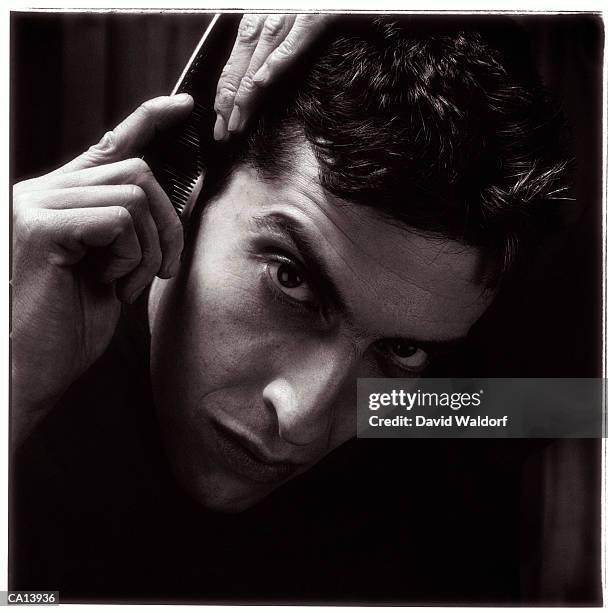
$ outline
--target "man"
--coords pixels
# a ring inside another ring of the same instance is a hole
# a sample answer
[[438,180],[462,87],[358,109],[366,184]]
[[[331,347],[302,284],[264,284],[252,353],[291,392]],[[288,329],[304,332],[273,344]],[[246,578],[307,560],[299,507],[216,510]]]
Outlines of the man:
[[345,21],[341,37],[330,39],[313,68],[290,87],[287,101],[278,95],[245,144],[237,145],[236,158],[211,194],[192,238],[187,263],[173,281],[155,281],[150,298],[152,379],[169,451],[181,481],[203,504],[223,510],[248,507],[355,435],[355,382],[358,377],[418,376],[439,349],[463,338],[491,301],[501,267],[506,267],[540,201],[560,194],[563,164],[553,139],[555,132],[538,91],[523,92],[480,36],[443,33],[438,23],[412,33],[408,23]]
[[[294,69],[241,140],[222,141],[187,234],[182,258],[181,226],[147,167],[135,158],[154,131],[186,117],[192,102],[186,97],[152,100],[85,154],[62,169],[16,187],[13,350],[15,435],[25,442],[24,456],[49,459],[52,476],[24,476],[25,495],[57,487],[51,512],[32,510],[38,530],[59,547],[60,567],[32,567],[31,549],[42,546],[29,540],[16,584],[29,588],[59,588],[71,598],[179,597],[201,599],[340,600],[340,577],[358,598],[425,597],[414,563],[402,557],[415,537],[416,526],[394,527],[405,501],[396,493],[388,524],[370,524],[368,510],[343,512],[334,478],[307,499],[309,469],[355,435],[355,390],[357,377],[418,377],[443,350],[462,340],[486,309],[544,216],[546,202],[562,194],[563,163],[555,121],[528,66],[504,31],[483,24],[389,18],[335,21],[306,62]],[[145,332],[135,334],[140,354],[130,346],[121,362],[115,356],[129,341],[119,332],[105,353],[120,318],[120,301],[134,303],[157,272],[147,300],[151,396],[147,396]],[[500,601],[517,597],[512,578],[502,576],[488,588]],[[346,478],[348,465],[331,455],[327,473]],[[373,475],[359,471],[353,479],[373,491]],[[323,517],[322,538],[316,539],[311,517]],[[375,551],[377,532],[396,539]],[[331,560],[324,566],[310,542],[320,545]],[[358,553],[349,540],[357,535],[364,543]],[[234,518],[207,513],[248,511]],[[435,559],[416,559],[426,571]],[[463,534],[450,533],[451,541],[466,542]],[[376,564],[371,576],[360,583],[367,567]],[[173,489],[174,476],[188,497]],[[362,503],[350,491],[348,502]]]

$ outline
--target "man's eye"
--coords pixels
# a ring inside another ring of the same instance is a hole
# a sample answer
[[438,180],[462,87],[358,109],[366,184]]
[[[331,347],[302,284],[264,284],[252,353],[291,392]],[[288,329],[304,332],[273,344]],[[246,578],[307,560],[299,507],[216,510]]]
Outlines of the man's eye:
[[280,291],[296,301],[305,302],[309,302],[314,298],[311,289],[306,281],[304,273],[294,263],[286,261],[276,261],[268,263],[267,267],[267,271],[272,281]]
[[428,356],[426,352],[415,345],[404,340],[399,339],[391,340],[385,342],[385,346],[390,358],[401,367],[408,369],[421,369],[428,363]]

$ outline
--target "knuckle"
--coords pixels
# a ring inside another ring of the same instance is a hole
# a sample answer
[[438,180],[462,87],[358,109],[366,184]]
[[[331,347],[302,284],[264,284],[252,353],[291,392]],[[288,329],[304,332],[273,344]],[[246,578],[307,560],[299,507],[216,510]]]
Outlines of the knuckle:
[[243,105],[247,96],[253,91],[255,87],[255,83],[253,81],[253,74],[249,72],[243,76],[239,89],[235,98],[235,104],[239,106]]
[[139,158],[132,158],[126,161],[127,165],[128,163],[129,172],[133,177],[141,179],[146,179],[152,176],[152,172],[149,166],[143,159]]
[[144,119],[149,119],[159,110],[159,106],[164,98],[154,98],[149,100],[148,100],[141,104],[137,111],[139,114],[143,115]]
[[26,209],[13,212],[13,220],[15,231],[15,237],[18,241],[22,241],[26,243],[38,242],[46,233],[46,219],[42,210],[36,209]]
[[261,15],[251,14],[245,14],[241,20],[238,30],[238,40],[243,43],[250,43],[257,40],[263,18]]
[[130,214],[128,210],[121,206],[112,206],[112,211],[116,221],[116,225],[119,230],[123,232],[131,227],[132,223],[132,219]]
[[268,15],[264,23],[263,32],[263,36],[267,39],[274,39],[282,33],[284,27],[285,21],[285,16],[278,14]]
[[286,38],[277,48],[273,55],[274,55],[276,60],[283,60],[287,59],[291,57],[295,54],[295,44],[290,38]]
[[217,93],[215,109],[216,111],[228,106],[232,104],[235,98],[237,91],[236,85],[226,79],[222,84]]
[[100,142],[93,146],[94,149],[103,149],[104,151],[108,151],[115,150],[118,145],[118,140],[114,131],[115,130],[110,130],[105,133]]
[[114,131],[112,130],[106,132],[99,142],[91,146],[86,152],[93,161],[101,161],[107,155],[116,153],[120,154],[119,145],[119,141]]
[[143,206],[147,204],[147,197],[145,192],[142,188],[137,185],[125,185],[126,193],[126,198],[127,202],[132,203],[137,206]]

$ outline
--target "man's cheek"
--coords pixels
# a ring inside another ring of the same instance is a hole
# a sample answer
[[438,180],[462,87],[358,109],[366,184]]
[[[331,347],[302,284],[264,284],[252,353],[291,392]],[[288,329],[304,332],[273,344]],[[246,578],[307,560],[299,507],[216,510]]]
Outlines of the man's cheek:
[[198,312],[199,321],[205,324],[209,331],[216,329],[226,333],[233,332],[235,336],[248,327],[254,328],[267,315],[260,280],[260,270],[250,263],[232,260],[220,268],[207,266],[203,269],[195,270],[194,279],[190,284],[190,300],[192,305],[189,309]]
[[268,363],[286,340],[281,338],[282,325],[277,324],[276,314],[267,302],[260,271],[249,265],[242,265],[236,270],[226,270],[221,275],[212,270],[198,276],[197,282],[191,284],[192,292],[187,310],[196,313],[190,341],[196,340],[198,347],[189,354],[205,365],[206,374],[214,379],[229,377],[241,380],[261,375],[268,368]]

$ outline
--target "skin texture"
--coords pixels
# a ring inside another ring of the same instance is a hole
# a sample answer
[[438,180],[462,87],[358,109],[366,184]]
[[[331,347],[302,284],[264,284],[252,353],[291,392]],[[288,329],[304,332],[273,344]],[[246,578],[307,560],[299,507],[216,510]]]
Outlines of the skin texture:
[[[225,189],[207,207],[191,246],[190,258],[174,279],[154,281],[150,296],[151,370],[154,392],[166,445],[178,479],[204,506],[223,511],[240,511],[256,503],[280,484],[311,467],[333,449],[355,436],[356,377],[417,377],[425,367],[429,350],[421,350],[425,342],[443,342],[463,337],[493,299],[481,280],[483,257],[479,250],[449,240],[426,237],[383,218],[371,209],[335,201],[317,183],[318,166],[311,151],[303,145],[295,172],[281,181],[264,182],[250,166],[238,167]],[[307,235],[310,249],[323,262],[341,297],[340,304],[292,240],[294,221],[300,224],[299,236]]]

